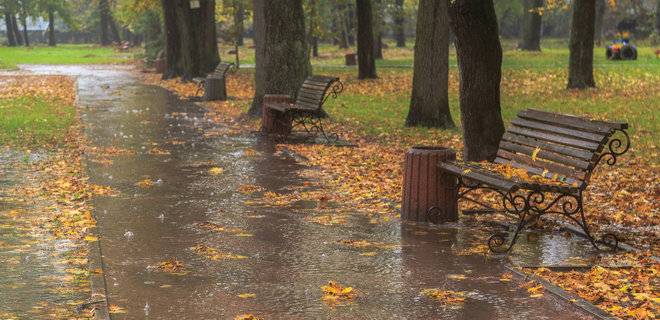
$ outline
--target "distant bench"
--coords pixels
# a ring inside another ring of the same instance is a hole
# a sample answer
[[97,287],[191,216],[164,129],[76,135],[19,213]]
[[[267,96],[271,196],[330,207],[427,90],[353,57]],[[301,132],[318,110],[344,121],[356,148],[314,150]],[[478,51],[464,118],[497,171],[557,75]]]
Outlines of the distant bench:
[[214,71],[210,73],[205,77],[198,77],[191,80],[198,86],[196,94],[197,96],[201,90],[204,90],[204,100],[227,100],[226,79],[226,74],[231,70],[233,70],[235,65],[232,63],[221,62],[216,67]]
[[337,77],[317,76],[310,76],[303,83],[297,93],[295,100],[291,97],[287,95],[277,95],[269,94],[265,95],[262,110],[262,131],[271,134],[277,134],[286,138],[297,126],[306,132],[322,136],[327,142],[336,142],[339,138],[336,133],[329,133],[324,129],[322,120],[326,115],[323,109],[323,105],[329,97],[336,97],[343,89],[343,85]]
[[[512,121],[512,125],[504,134],[500,143],[495,163],[522,170],[531,175],[540,176],[546,179],[535,179],[527,180],[514,176],[506,176],[500,171],[491,170],[479,163],[454,161],[438,163],[438,168],[458,178],[458,197],[482,204],[466,196],[471,192],[480,189],[495,191],[501,195],[504,211],[518,218],[517,228],[506,246],[507,235],[497,234],[491,236],[488,242],[489,248],[495,252],[508,252],[515,243],[520,232],[545,214],[556,213],[564,216],[578,225],[595,248],[599,248],[597,242],[616,248],[618,240],[614,234],[606,234],[598,241],[593,237],[585,218],[583,208],[583,193],[594,169],[604,158],[610,167],[616,163],[617,157],[627,152],[630,146],[629,136],[626,132],[628,125],[622,122],[608,122],[567,115],[528,109],[519,113],[517,118]],[[434,214],[432,207],[427,214]]]

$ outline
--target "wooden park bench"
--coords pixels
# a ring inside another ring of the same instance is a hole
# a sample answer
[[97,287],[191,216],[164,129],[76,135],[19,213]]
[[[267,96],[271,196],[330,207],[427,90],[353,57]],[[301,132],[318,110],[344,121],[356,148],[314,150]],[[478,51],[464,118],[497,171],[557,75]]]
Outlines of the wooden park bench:
[[324,129],[322,120],[326,115],[323,109],[323,105],[329,97],[336,98],[343,90],[343,85],[338,77],[316,76],[310,76],[303,83],[298,91],[295,99],[286,95],[277,95],[269,94],[265,95],[262,112],[263,116],[262,121],[262,131],[269,134],[277,134],[285,138],[295,129],[299,127],[303,131],[310,134],[321,135],[327,142],[334,142],[338,141],[339,137],[336,133],[329,133]]
[[[491,236],[488,241],[490,250],[499,253],[508,252],[515,243],[519,234],[524,228],[533,224],[544,215],[553,213],[562,215],[577,224],[594,247],[599,248],[598,243],[613,248],[618,247],[618,238],[613,234],[605,234],[598,241],[594,238],[585,219],[583,208],[583,194],[594,168],[603,160],[612,167],[617,161],[617,157],[627,152],[630,146],[630,140],[626,131],[628,127],[627,123],[599,121],[574,116],[529,109],[518,113],[518,117],[511,122],[511,126],[502,137],[494,164],[452,161],[438,163],[439,169],[456,177],[458,181],[458,199],[468,200],[494,210],[485,203],[468,197],[471,192],[479,189],[493,191],[501,196],[502,211],[517,218],[517,226],[507,245],[508,233],[499,233]],[[426,214],[430,215],[437,214],[432,207]]]
[[216,67],[214,71],[210,73],[205,77],[201,77],[193,78],[193,81],[197,86],[196,96],[202,90],[204,90],[204,100],[227,100],[226,85],[226,75],[229,71],[234,69],[234,64],[232,63],[221,62]]

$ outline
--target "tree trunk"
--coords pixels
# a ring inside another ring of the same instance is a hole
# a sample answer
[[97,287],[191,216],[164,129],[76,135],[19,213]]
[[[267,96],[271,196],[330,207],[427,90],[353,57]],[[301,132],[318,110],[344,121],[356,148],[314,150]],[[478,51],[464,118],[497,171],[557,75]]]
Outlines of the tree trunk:
[[244,6],[242,0],[235,0],[235,6],[234,10],[235,10],[234,18],[235,32],[236,32],[235,37],[236,45],[240,46],[244,46],[244,36],[243,38],[244,30],[244,15],[245,17]]
[[569,58],[569,68],[568,83],[567,87],[570,89],[582,89],[596,86],[593,75],[594,26],[595,18],[595,0],[573,0],[573,15],[571,25],[571,29],[569,47],[570,51]]
[[599,47],[602,43],[602,26],[606,10],[608,5],[607,6],[606,0],[596,0],[596,11],[594,31],[595,42]]
[[463,159],[471,161],[494,160],[499,143],[504,131],[504,127],[501,115],[500,98],[500,93],[502,50],[499,38],[497,19],[494,7],[493,0],[454,0],[449,6],[450,25],[456,36],[456,49],[460,74],[460,105],[464,146]]
[[27,48],[28,47],[30,46],[28,33],[27,24],[27,14],[25,8],[23,8],[23,12],[21,15],[21,21],[23,28],[23,32],[24,44]]
[[175,77],[183,72],[179,65],[174,62],[180,54],[179,40],[180,36],[176,24],[176,17],[175,0],[162,0],[161,3],[163,10],[163,20],[165,36],[165,54],[166,60],[173,60],[173,64],[168,62],[166,70],[163,74],[163,79],[169,79]]
[[657,4],[656,5],[656,11],[655,26],[655,30],[656,34],[660,35],[660,0],[656,0]]
[[356,42],[354,30],[355,30],[355,22],[354,24],[356,13],[356,9],[350,1],[346,6],[347,9],[346,14],[346,32],[347,42],[349,46],[355,46],[355,42]]
[[113,42],[119,44],[121,43],[121,40],[118,28],[115,20],[112,15],[110,9],[108,12],[108,18],[110,30],[110,34]]
[[544,0],[523,0],[523,9],[524,7],[522,26],[522,34],[521,41],[518,45],[518,49],[528,51],[541,51],[540,45],[540,41],[542,29],[542,16],[538,10],[543,7]]
[[374,41],[372,14],[371,0],[356,0],[357,15],[358,25],[357,23],[358,42],[357,49],[358,59],[359,79],[377,78],[373,45]]
[[404,0],[395,0],[395,15],[394,19],[395,29],[395,38],[396,36],[397,47],[405,47],[406,45],[405,25],[404,12]]
[[109,5],[108,0],[99,0],[99,4],[100,26],[100,44],[103,46],[107,46],[111,44],[109,32],[109,14],[108,16]]
[[162,0],[166,35],[166,46],[167,70],[164,74],[165,79],[180,76],[185,80],[190,80],[195,77],[201,77],[212,71],[220,61],[218,53],[215,24],[215,0],[200,1],[200,8],[190,8],[190,0]]
[[11,15],[7,10],[5,13],[5,18],[6,32],[8,40],[8,46],[13,47],[17,45],[16,39],[14,36]]
[[51,46],[56,46],[55,27],[54,9],[50,6],[48,9],[48,18],[49,22],[48,29],[48,45]]
[[449,39],[449,26],[447,10],[447,1],[427,0],[420,0],[417,19],[417,29],[414,52],[414,63],[413,86],[410,107],[405,126],[417,126],[447,128],[455,126],[450,114],[448,96],[448,61]]
[[18,22],[16,16],[17,15],[12,14],[11,18],[12,22],[12,26],[15,40],[16,40],[17,45],[21,45],[22,46],[24,42],[23,39],[23,37],[20,31],[19,30]]
[[374,5],[375,13],[373,19],[374,23],[373,24],[373,32],[375,37],[374,40],[374,55],[375,59],[383,59],[383,54],[382,31],[383,18],[382,10],[383,6],[382,5],[382,0],[374,0]]
[[309,58],[302,0],[254,0],[254,20],[256,47],[256,69],[255,79],[256,85],[254,98],[249,113],[252,117],[261,115],[261,106],[264,94],[285,94],[295,96],[302,83],[311,73],[311,66]]
[[309,20],[310,22],[308,34],[309,43],[311,51],[313,57],[318,57],[318,43],[317,30],[316,32],[317,26],[317,22],[319,18],[317,10],[317,4],[316,0],[309,0],[310,11],[310,15]]

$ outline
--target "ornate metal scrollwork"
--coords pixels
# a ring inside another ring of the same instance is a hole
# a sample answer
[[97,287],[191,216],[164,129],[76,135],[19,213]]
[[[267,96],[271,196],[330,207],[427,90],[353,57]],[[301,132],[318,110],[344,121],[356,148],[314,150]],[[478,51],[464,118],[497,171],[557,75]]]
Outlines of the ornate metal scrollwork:
[[326,100],[330,97],[334,99],[336,99],[340,93],[344,91],[344,86],[342,82],[338,80],[335,80],[331,85],[329,89],[329,93],[325,96],[321,104],[321,105],[325,104]]
[[[614,234],[606,234],[598,241],[594,238],[589,229],[584,216],[583,208],[582,193],[546,193],[536,190],[522,190],[514,192],[505,192],[477,182],[467,182],[462,177],[458,177],[459,199],[466,199],[491,209],[493,209],[467,197],[468,194],[476,190],[484,190],[496,192],[501,196],[502,212],[517,217],[518,222],[515,230],[507,242],[508,234],[500,232],[492,235],[488,240],[488,248],[495,253],[507,253],[517,241],[520,232],[546,214],[559,214],[571,220],[581,228],[587,238],[594,247],[600,250],[599,243],[611,248],[617,248],[618,240]],[[432,214],[429,209],[428,216]]]
[[300,127],[308,134],[321,135],[327,141],[333,143],[338,142],[339,138],[338,134],[334,133],[327,133],[323,127],[322,120],[314,115],[308,114],[298,114],[293,116],[293,128]]
[[596,162],[596,165],[600,163],[600,161],[606,158],[606,163],[611,166],[615,165],[617,161],[617,157],[622,155],[626,153],[629,149],[631,145],[630,139],[628,134],[625,130],[621,129],[616,129],[611,132],[610,139],[606,145],[606,150],[603,151],[600,156]]

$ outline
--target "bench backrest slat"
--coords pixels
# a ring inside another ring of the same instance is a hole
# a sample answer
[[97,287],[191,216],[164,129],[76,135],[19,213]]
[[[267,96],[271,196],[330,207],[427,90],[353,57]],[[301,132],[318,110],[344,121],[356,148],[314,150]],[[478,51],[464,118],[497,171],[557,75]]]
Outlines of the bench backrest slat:
[[217,65],[215,69],[210,75],[210,76],[217,77],[224,77],[229,70],[235,65],[231,63],[222,62]]
[[324,103],[329,90],[336,81],[340,81],[337,77],[315,76],[309,76],[303,83],[297,94],[295,106],[302,109],[307,109],[311,111],[319,111]]
[[528,109],[520,112],[517,118],[511,122],[511,126],[502,137],[495,162],[505,164],[524,169],[533,174],[542,175],[548,178],[558,178],[569,183],[575,183],[582,187],[586,185],[604,147],[608,142],[614,130],[622,130],[627,128],[627,124],[619,122],[609,122],[594,120],[573,116]]

